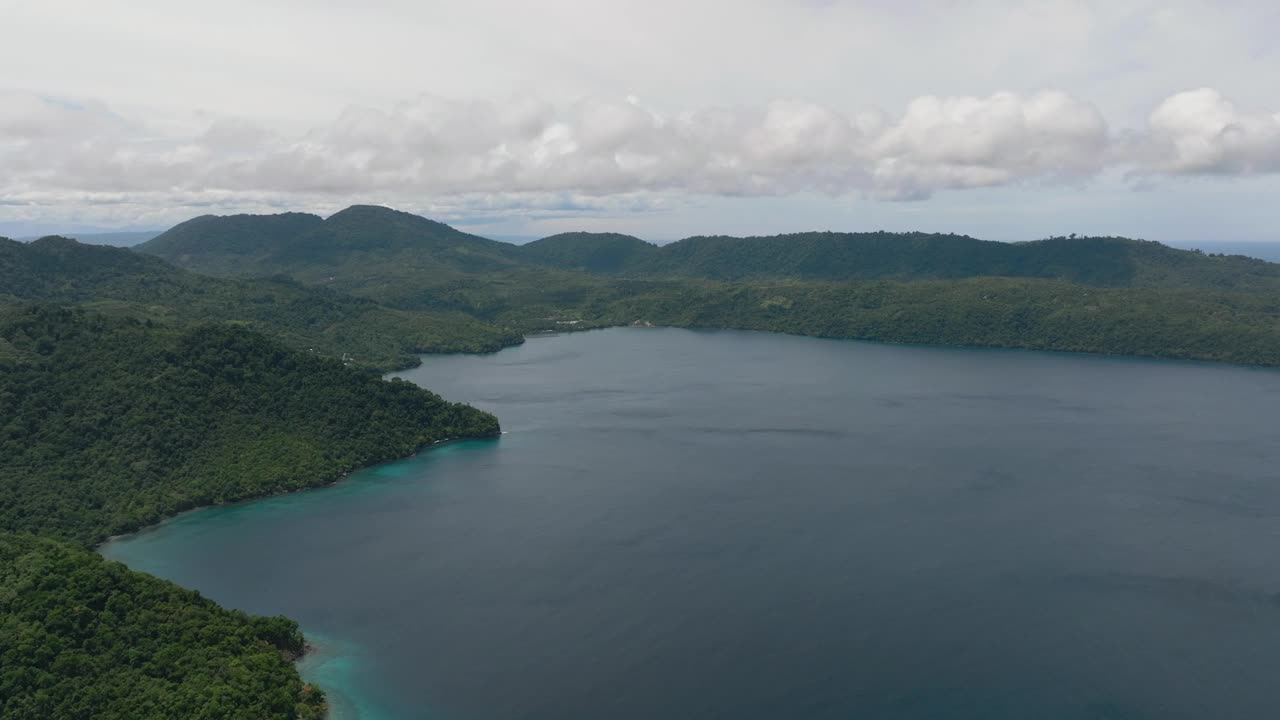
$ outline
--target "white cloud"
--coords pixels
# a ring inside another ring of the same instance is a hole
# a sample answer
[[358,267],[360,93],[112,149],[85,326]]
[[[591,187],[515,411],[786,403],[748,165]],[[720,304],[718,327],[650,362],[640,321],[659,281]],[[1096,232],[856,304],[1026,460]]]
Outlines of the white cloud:
[[[918,200],[943,191],[969,190],[966,202],[986,195],[978,189],[1049,184],[1054,189],[1000,200],[1047,209],[1068,182],[1074,192],[1101,170],[1138,175],[1164,197],[1167,175],[1259,175],[1276,171],[1274,68],[1280,65],[1280,4],[1266,0],[1047,0],[1043,2],[918,0],[610,0],[366,0],[358,4],[333,0],[131,0],[0,0],[6,36],[0,47],[0,87],[25,90],[0,94],[0,222],[22,212],[52,220],[88,211],[113,222],[189,215],[195,207],[232,211],[283,206],[321,210],[359,199],[411,207],[539,207],[551,212],[683,206],[707,197],[791,197],[797,224],[814,213],[797,195],[818,195],[829,209],[881,206],[851,198]],[[1179,88],[1216,88],[1171,97]]]
[[663,114],[634,98],[585,100],[560,106],[524,95],[501,102],[423,96],[385,108],[349,107],[331,122],[291,135],[246,118],[218,117],[191,133],[120,116],[96,100],[72,102],[18,92],[0,93],[0,197],[9,207],[83,204],[136,211],[140,207],[337,207],[356,198],[405,205],[435,204],[456,214],[520,206],[554,212],[670,207],[695,196],[784,196],[805,193],[917,201],[939,191],[1045,183],[1078,183],[1112,167],[1144,176],[1280,173],[1280,116],[1241,112],[1214,90],[1175,94],[1159,104],[1140,131],[1115,132],[1095,106],[1062,92],[916,98],[896,117],[877,110],[846,114],[817,103],[779,100],[760,107],[713,107]]
[[1203,88],[1197,90],[1179,93],[1163,101],[1150,115],[1148,133],[1142,139],[1146,146],[1139,150],[1145,156],[1144,171],[1174,174],[1206,174],[1247,175],[1280,172],[1280,113],[1244,113],[1215,90]]
[[937,189],[985,187],[1038,178],[1050,180],[1093,176],[1103,168],[1109,144],[1108,125],[1096,108],[1060,92],[1043,92],[1024,99],[1009,93],[999,93],[988,98],[920,98],[911,103],[902,119],[883,133],[874,143],[875,187],[881,197],[913,199],[926,197]]

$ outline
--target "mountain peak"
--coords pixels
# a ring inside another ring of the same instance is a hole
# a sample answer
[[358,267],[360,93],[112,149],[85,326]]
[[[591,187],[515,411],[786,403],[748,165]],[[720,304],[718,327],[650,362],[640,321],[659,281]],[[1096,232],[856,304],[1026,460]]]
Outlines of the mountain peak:
[[353,226],[384,232],[404,232],[411,231],[435,233],[450,233],[465,234],[444,223],[430,219],[420,215],[379,205],[366,205],[361,204],[350,206],[328,217],[325,221],[325,225],[342,227],[349,232]]
[[329,216],[327,219],[332,219],[350,216],[375,216],[379,215],[394,216],[408,216],[425,219],[418,215],[386,206],[373,204],[354,204]]
[[262,215],[242,214],[225,216],[203,215],[181,223],[152,239],[135,247],[138,251],[159,256],[174,261],[181,256],[200,254],[244,257],[261,255],[282,241],[292,239],[322,224],[323,220],[319,216],[306,213],[288,212]]
[[569,232],[550,236],[529,243],[521,247],[522,254],[540,263],[560,267],[580,269],[592,272],[614,273],[637,268],[640,262],[659,252],[657,246],[633,236],[618,233],[580,232]]

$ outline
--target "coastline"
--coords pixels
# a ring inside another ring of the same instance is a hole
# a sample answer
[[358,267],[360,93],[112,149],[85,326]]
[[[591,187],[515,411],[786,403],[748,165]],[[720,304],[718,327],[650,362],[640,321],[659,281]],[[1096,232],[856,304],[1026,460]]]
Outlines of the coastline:
[[747,332],[826,340],[879,344],[893,346],[951,349],[974,351],[1007,351],[1060,354],[1116,359],[1177,362],[1274,371],[1280,369],[1280,363],[1248,362],[1209,358],[1186,354],[1118,352],[1060,347],[1006,344],[968,344],[899,340],[873,337],[818,334],[744,326],[685,324],[672,324],[659,321],[638,320],[633,322],[540,332],[531,332],[527,336],[540,338],[568,334],[615,329],[678,329],[703,332],[718,331]]
[[307,633],[308,640],[304,643],[304,653],[294,660],[294,664],[304,682],[308,685],[320,688],[324,693],[323,717],[327,720],[372,720],[359,710],[355,701],[342,691],[343,684],[340,680],[341,676],[349,672],[351,659],[355,654],[348,649],[344,650],[343,643],[314,632]]
[[[354,654],[338,652],[342,643],[303,628],[303,643],[301,652],[288,656],[304,683],[304,690],[315,686],[325,693],[323,716],[329,720],[376,720],[374,716],[358,711],[357,703],[342,693],[330,690],[331,684],[319,681],[326,673],[319,669],[332,666],[328,673],[330,681],[347,670],[346,665]],[[189,514],[215,508],[223,508],[311,491],[324,490],[338,485],[355,473],[383,464],[415,457],[427,451],[469,440],[490,440],[499,438],[503,433],[500,428],[494,432],[481,435],[442,438],[420,446],[410,453],[376,460],[301,487],[256,494],[230,501],[216,502],[188,508],[128,532],[114,534],[94,544],[90,549],[110,562],[124,562],[110,557],[103,549],[109,544],[156,530]],[[313,679],[302,676],[304,672]]]
[[91,545],[90,549],[98,553],[104,545],[158,528],[186,514],[210,508],[226,507],[276,497],[317,490],[335,486],[356,472],[382,464],[414,457],[421,453],[444,445],[471,440],[483,440],[499,438],[503,434],[500,429],[492,433],[481,435],[443,438],[420,446],[408,454],[378,459],[344,471],[334,477],[290,489],[276,489],[269,492],[251,494],[231,500],[219,501],[193,506],[163,517],[158,520],[124,532],[113,534]]
[[[1126,352],[1041,345],[1004,343],[968,344],[891,339],[884,337],[810,333],[744,325],[713,325],[672,323],[642,318],[634,321],[623,321],[533,330],[526,333],[526,339],[538,339],[565,335],[622,328],[627,329],[680,329],[698,331],[724,331],[753,332],[828,340],[872,343],[897,346],[932,348],[948,348],[968,350],[991,350],[1056,353],[1124,359],[1173,361],[1269,370],[1280,368],[1280,363],[1248,362],[1199,356],[1194,354],[1150,352]],[[409,368],[390,372],[403,372]]]

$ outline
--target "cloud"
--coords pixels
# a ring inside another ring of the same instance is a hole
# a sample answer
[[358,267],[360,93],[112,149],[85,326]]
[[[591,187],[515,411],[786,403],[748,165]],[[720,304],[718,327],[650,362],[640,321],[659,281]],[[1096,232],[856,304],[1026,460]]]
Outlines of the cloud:
[[1163,101],[1150,115],[1147,134],[1141,139],[1142,171],[1150,173],[1224,175],[1249,175],[1280,172],[1280,114],[1244,113],[1214,89],[1201,89],[1179,93]]
[[1108,125],[1096,108],[1060,92],[1043,92],[1024,99],[1010,93],[999,93],[988,98],[961,97],[955,98],[922,97],[912,102],[901,120],[884,131],[874,142],[875,188],[880,196],[901,199],[922,199],[939,189],[958,189],[1002,185],[1029,179],[1059,180],[1092,176],[1103,168],[1109,144]]
[[1280,115],[1242,113],[1215,91],[1206,89],[1177,94],[1159,103],[1143,129],[1116,133],[1094,105],[1062,92],[916,98],[897,116],[874,110],[848,114],[814,102],[777,101],[758,107],[709,107],[662,114],[636,98],[588,99],[559,106],[527,95],[494,102],[422,96],[384,108],[351,106],[329,123],[291,134],[245,118],[223,117],[185,133],[120,116],[101,103],[69,101],[18,92],[0,94],[0,200],[32,206],[100,205],[124,208],[201,207],[338,207],[355,199],[444,208],[454,214],[503,213],[514,207],[555,213],[662,208],[696,196],[862,195],[884,200],[922,200],[939,191],[1027,184],[1082,182],[1109,168],[1127,169],[1141,176],[1280,173]]

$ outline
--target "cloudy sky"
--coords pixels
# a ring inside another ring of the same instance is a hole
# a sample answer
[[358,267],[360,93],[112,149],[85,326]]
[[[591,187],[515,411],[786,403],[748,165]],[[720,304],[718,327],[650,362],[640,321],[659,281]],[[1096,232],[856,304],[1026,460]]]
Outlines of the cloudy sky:
[[1172,241],[1280,241],[1280,2],[901,0],[361,0],[0,0],[0,234],[89,228],[162,228],[197,214],[307,210],[324,214],[361,201],[422,213],[485,235],[539,235],[570,229],[618,230],[661,241],[699,233],[758,234],[812,229],[957,231],[994,239],[1027,239],[1071,232],[1127,235]]

